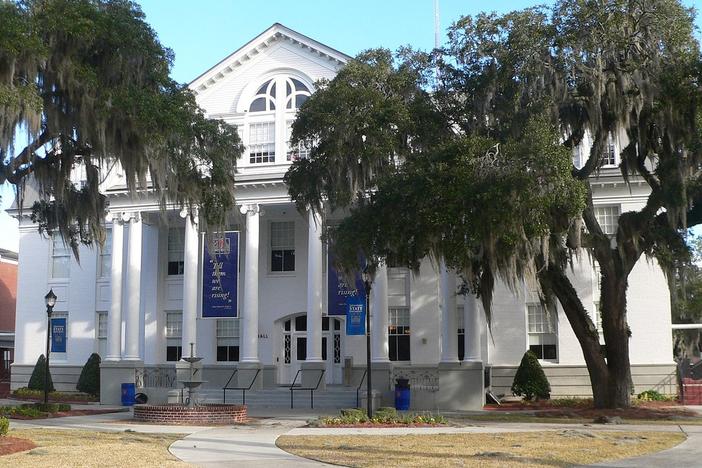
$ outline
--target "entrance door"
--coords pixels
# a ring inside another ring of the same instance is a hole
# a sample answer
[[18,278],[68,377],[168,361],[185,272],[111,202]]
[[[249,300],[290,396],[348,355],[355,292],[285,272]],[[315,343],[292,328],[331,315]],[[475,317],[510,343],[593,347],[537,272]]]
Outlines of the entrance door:
[[[279,382],[283,385],[291,385],[300,368],[302,362],[306,360],[307,354],[307,323],[305,314],[283,320],[282,325],[282,350],[279,368]],[[338,384],[342,382],[342,321],[337,318],[323,317],[322,346],[322,359],[326,363],[325,380],[327,384]],[[301,378],[299,374],[295,384],[301,383]]]

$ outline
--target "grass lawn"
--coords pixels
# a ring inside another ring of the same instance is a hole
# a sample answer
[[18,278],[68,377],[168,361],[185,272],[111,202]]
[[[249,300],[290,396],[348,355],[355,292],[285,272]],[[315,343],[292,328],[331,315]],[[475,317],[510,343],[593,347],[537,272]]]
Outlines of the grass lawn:
[[[446,418],[453,424],[460,426],[468,424],[472,422],[503,422],[526,423],[575,424],[593,424],[593,417],[581,417],[576,414],[569,416],[552,416],[545,414],[540,415],[512,413],[496,413],[489,413],[461,416],[450,416]],[[640,424],[663,425],[702,425],[702,418],[657,419],[652,418],[648,419],[629,418],[622,416],[622,424]]]
[[178,460],[168,452],[169,445],[184,436],[176,434],[150,434],[126,432],[101,432],[65,429],[39,429],[29,429],[11,430],[8,435],[33,440],[38,447],[29,451],[0,457],[0,466],[27,467],[49,466],[54,467],[103,467],[114,466],[163,467],[190,466]]
[[391,466],[416,467],[476,466],[485,467],[567,466],[593,463],[636,456],[655,452],[669,448],[683,441],[685,436],[681,433],[588,431],[584,430],[560,430],[553,431],[489,434],[455,434],[382,436],[378,435],[308,436],[281,436],[276,442],[280,448],[297,455],[325,462],[357,467],[387,467]]

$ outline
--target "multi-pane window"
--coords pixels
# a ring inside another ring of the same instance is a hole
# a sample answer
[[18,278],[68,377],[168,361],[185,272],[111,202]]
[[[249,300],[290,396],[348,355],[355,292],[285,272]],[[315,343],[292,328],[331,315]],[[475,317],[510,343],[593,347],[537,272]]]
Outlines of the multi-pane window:
[[275,111],[276,87],[275,79],[269,79],[267,82],[260,86],[249,107],[249,112],[262,112]]
[[539,359],[550,360],[557,360],[557,343],[556,314],[554,310],[547,313],[542,304],[527,304],[528,320],[529,349],[536,354]]
[[104,358],[106,354],[107,346],[107,330],[108,326],[107,317],[108,317],[107,312],[103,311],[96,313],[96,335],[98,347],[98,354]]
[[248,144],[250,163],[254,164],[275,162],[275,122],[257,122],[249,124],[249,146]]
[[234,361],[239,361],[239,347],[240,327],[238,319],[218,319],[216,325],[217,351],[217,361],[223,362]]
[[456,312],[456,319],[458,338],[458,359],[463,361],[465,354],[465,329],[464,306],[458,305]]
[[52,236],[51,278],[58,279],[68,278],[70,275],[70,250],[69,246],[65,244],[61,236],[57,234]]
[[270,227],[271,249],[271,272],[286,272],[295,271],[295,225],[294,221],[287,221],[283,222],[271,222]]
[[410,313],[408,308],[404,307],[397,307],[395,308],[390,308],[388,312],[388,316],[389,354],[390,361],[410,361]]
[[617,166],[617,155],[615,142],[613,136],[610,134],[605,144],[602,156],[602,166]]
[[602,206],[596,206],[594,210],[596,218],[604,234],[612,236],[616,234],[618,226],[618,222],[620,214],[620,205],[604,205]]
[[110,276],[111,266],[112,240],[112,232],[113,231],[109,230],[106,232],[106,236],[104,244],[100,250],[99,255],[99,265],[98,265],[100,277],[106,277]]
[[182,275],[184,271],[184,228],[173,227],[168,229],[168,275]]
[[182,356],[182,312],[166,312],[166,319],[165,335],[166,339],[166,361],[179,361]]
[[286,78],[286,110],[292,110],[300,108],[305,101],[310,97],[310,91],[302,82],[294,78],[288,77],[290,78]]
[[295,161],[301,159],[305,159],[309,158],[309,147],[302,142],[295,145],[291,144],[292,128],[292,120],[286,121],[286,142],[287,150],[286,157],[287,161]]

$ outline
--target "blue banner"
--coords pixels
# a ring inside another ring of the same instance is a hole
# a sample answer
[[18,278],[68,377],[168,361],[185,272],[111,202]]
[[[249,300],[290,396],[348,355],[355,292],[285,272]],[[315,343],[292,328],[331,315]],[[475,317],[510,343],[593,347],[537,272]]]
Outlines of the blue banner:
[[66,330],[67,318],[51,318],[51,352],[60,353],[66,353]]
[[346,335],[365,335],[365,324],[366,320],[365,313],[365,305],[363,301],[354,300],[349,302],[347,310],[346,331]]
[[238,316],[237,311],[238,301],[237,297],[238,281],[238,256],[239,232],[227,232],[223,234],[215,236],[208,246],[205,242],[202,261],[202,318],[234,318]]
[[328,270],[327,274],[328,282],[328,315],[347,315],[347,305],[350,303],[358,303],[359,299],[363,304],[365,296],[365,290],[360,273],[356,274],[355,281],[355,286],[349,285],[337,272],[333,266],[333,256],[330,252],[328,256]]

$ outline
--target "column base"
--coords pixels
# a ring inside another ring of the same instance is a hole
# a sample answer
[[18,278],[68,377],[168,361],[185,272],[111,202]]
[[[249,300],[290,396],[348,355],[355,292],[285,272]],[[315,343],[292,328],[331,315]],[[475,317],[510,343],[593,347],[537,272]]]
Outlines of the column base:
[[106,405],[121,405],[121,383],[135,383],[135,369],[143,367],[143,361],[137,360],[128,361],[123,360],[119,361],[103,361],[100,365],[100,403]]
[[[258,390],[263,388],[264,376],[264,365],[259,362],[253,362],[250,361],[246,362],[240,362],[237,366],[238,371],[236,375],[237,380],[236,385],[240,387],[245,386],[247,387],[252,384],[251,390]],[[257,371],[261,371],[256,375]],[[255,376],[255,381],[252,382]]]
[[[322,391],[326,389],[326,374],[320,379],[321,370],[326,370],[326,363],[323,361],[307,361],[301,363],[301,386],[307,388],[312,388],[317,387],[317,389]],[[319,381],[319,386],[317,386]]]

